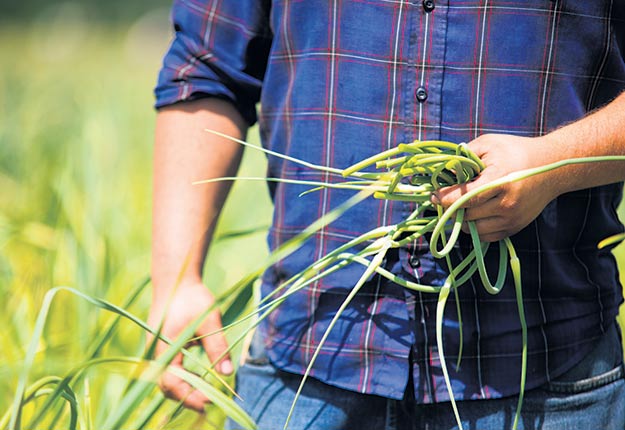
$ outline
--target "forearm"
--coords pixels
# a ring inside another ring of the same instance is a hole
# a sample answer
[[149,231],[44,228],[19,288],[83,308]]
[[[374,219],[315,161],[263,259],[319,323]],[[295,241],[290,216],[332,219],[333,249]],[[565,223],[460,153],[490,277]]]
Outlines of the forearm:
[[[542,138],[540,143],[544,151],[542,163],[566,159],[596,156],[613,155],[625,156],[625,92],[610,104],[580,120],[558,129]],[[555,197],[566,192],[589,188],[625,180],[625,162],[600,162],[574,165],[555,170],[549,174],[549,182],[553,185]]]
[[241,158],[242,148],[234,142],[215,136],[204,131],[207,127],[238,138],[245,135],[245,124],[236,110],[227,102],[216,99],[204,99],[163,108],[157,115],[154,153],[152,235],[152,275],[155,299],[165,298],[178,283],[200,282],[206,251],[220,211],[231,184],[224,182],[193,186],[194,181],[215,177],[235,175]]

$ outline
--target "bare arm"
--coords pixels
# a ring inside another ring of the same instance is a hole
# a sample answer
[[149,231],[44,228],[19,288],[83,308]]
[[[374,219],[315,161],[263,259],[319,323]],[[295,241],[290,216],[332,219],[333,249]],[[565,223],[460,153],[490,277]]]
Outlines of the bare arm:
[[[224,182],[199,186],[192,185],[192,181],[221,176],[235,176],[243,152],[240,145],[204,132],[207,127],[238,138],[245,135],[245,123],[237,111],[227,102],[216,99],[202,99],[170,106],[158,112],[155,135],[153,186],[152,268],[153,294],[149,322],[156,327],[163,320],[163,333],[173,339],[214,303],[214,297],[202,283],[202,270],[207,249],[219,214],[229,190],[229,183]],[[174,376],[167,373],[161,380],[161,387],[167,396],[176,399],[184,399],[184,405],[201,412],[208,399]],[[212,362],[226,350],[227,344],[223,335],[213,335],[202,339],[202,346]],[[199,336],[221,328],[221,315],[215,310],[202,324],[195,334]],[[216,368],[226,375],[233,371],[230,359],[226,357]],[[180,353],[173,361],[171,365],[182,366],[182,357]],[[167,347],[164,343],[158,343],[157,355]]]
[[[625,93],[603,108],[577,121],[541,137],[529,138],[507,135],[489,134],[481,136],[469,143],[469,147],[481,157],[487,167],[472,183],[445,188],[437,193],[436,198],[444,207],[448,207],[464,193],[515,171],[536,167],[565,159],[605,155],[625,155]],[[517,233],[538,216],[548,203],[563,193],[607,184],[625,180],[625,162],[603,162],[568,166],[497,188],[482,194],[471,200],[465,205],[467,209],[465,219],[475,221],[481,239],[485,241],[496,241]]]

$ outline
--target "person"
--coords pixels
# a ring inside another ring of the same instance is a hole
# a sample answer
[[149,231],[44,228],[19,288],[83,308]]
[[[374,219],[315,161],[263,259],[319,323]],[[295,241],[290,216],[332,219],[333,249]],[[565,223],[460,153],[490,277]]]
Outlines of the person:
[[[152,275],[154,287],[149,320],[173,338],[216,300],[202,282],[202,268],[216,220],[230,186],[226,182],[192,187],[193,180],[235,175],[243,149],[239,144],[203,131],[208,128],[242,139],[258,119],[263,145],[271,150],[317,164],[342,168],[405,141],[428,140],[467,142],[487,166],[474,182],[439,190],[431,199],[446,208],[462,194],[511,172],[580,156],[625,155],[625,3],[621,1],[568,2],[559,0],[478,1],[406,0],[303,2],[258,0],[176,0],[171,13],[176,34],[164,60],[155,92],[158,111],[155,141]],[[525,311],[528,327],[528,365],[521,428],[623,429],[625,425],[625,385],[617,312],[623,300],[616,262],[609,249],[597,249],[600,240],[623,231],[616,212],[622,193],[625,163],[616,161],[568,166],[497,188],[467,202],[466,219],[475,221],[481,240],[491,243],[510,236],[521,260]],[[436,296],[410,291],[379,277],[372,277],[344,312],[321,349],[289,427],[295,429],[456,429],[435,340]],[[237,370],[237,389],[244,407],[263,429],[281,428],[302,375],[330,322],[363,268],[351,264],[292,295],[257,330],[247,363]],[[510,429],[520,388],[521,327],[510,275],[500,295],[490,296],[475,279],[458,290],[462,318],[463,352],[460,368],[449,365],[451,383],[465,429]],[[315,234],[303,247],[268,269],[261,280],[263,297],[316,259],[365,231],[401,220],[414,209],[413,203],[367,199]],[[267,241],[273,250],[354,194],[350,191],[330,189],[299,196],[306,186],[270,183],[274,214]],[[424,238],[387,256],[384,265],[395,274],[429,285],[441,285],[447,275],[444,264],[431,256]],[[267,177],[335,182],[341,179],[269,155]],[[168,373],[160,384],[167,395],[200,412],[209,399]],[[459,350],[458,316],[453,303],[447,307],[443,326],[447,362],[454,363]],[[208,358],[216,362],[228,345],[223,334],[216,334],[200,340]],[[202,336],[222,326],[219,313],[214,310],[195,333]],[[224,375],[235,371],[228,355],[216,365]]]

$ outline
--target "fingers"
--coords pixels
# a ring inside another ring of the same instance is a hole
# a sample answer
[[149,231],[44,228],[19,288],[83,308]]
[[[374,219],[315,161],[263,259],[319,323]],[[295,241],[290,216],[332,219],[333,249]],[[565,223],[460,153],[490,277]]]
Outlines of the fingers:
[[[200,392],[196,390],[181,379],[168,372],[164,372],[159,379],[159,386],[164,395],[171,400],[181,401],[184,406],[199,413],[203,413],[205,406],[209,403],[209,399]],[[182,353],[177,353],[169,364],[170,367],[183,368],[183,357]],[[156,347],[156,357],[161,356],[170,346],[163,341],[159,341]]]
[[[171,340],[178,338],[188,325],[193,323],[214,305],[214,298],[202,284],[192,285],[179,290],[166,306],[162,306],[158,303],[154,304],[151,310],[150,320],[153,325],[159,325],[162,319],[162,335]],[[233,373],[233,367],[229,356],[225,354],[228,347],[225,337],[221,331],[222,327],[220,312],[216,310],[209,313],[195,331],[194,336],[197,340],[189,342],[186,346],[201,344],[208,358],[212,364],[217,363],[216,370],[227,375]],[[166,372],[159,378],[159,385],[165,396],[173,400],[179,401],[186,407],[201,413],[210,401],[206,396],[170,372]],[[155,355],[159,357],[166,353],[170,347],[165,341],[159,341],[156,346]],[[183,354],[177,353],[170,363],[171,367],[183,368]]]
[[486,222],[488,219],[489,225],[495,221],[495,220],[507,215],[507,210],[503,207],[502,200],[498,194],[487,200],[478,204],[473,201],[471,205],[467,205],[464,217],[464,221],[479,221]]
[[[470,221],[475,223],[481,241],[488,242],[495,242],[510,236],[519,231],[517,206],[508,200],[505,193],[505,186],[486,191],[470,199],[461,206],[465,210],[463,232],[470,233],[466,223]],[[438,191],[437,195],[440,199],[439,203],[446,209],[463,195],[480,186],[476,179],[475,183],[469,183],[445,188]]]
[[[463,196],[489,182],[482,177],[478,177],[476,180],[466,183],[442,188],[433,193],[432,200],[433,204],[440,204],[446,209]],[[500,195],[501,191],[502,190],[498,187],[483,191],[460,206],[463,208],[467,208],[478,207],[485,204],[488,201],[494,199]]]
[[[214,333],[222,327],[220,313],[216,311],[209,314],[205,323],[200,327],[196,333],[201,338],[200,342],[211,363],[216,364],[215,369],[226,376],[232,374],[234,369],[229,354],[225,354],[228,348],[227,340],[221,331]],[[207,397],[184,381],[169,372],[165,372],[160,378],[159,383],[161,390],[167,398],[177,401],[181,401],[184,406],[203,414],[205,406],[211,402]],[[183,368],[183,355],[179,352],[170,363],[171,367]],[[156,355],[159,356],[170,346],[163,342],[159,342],[156,349]]]
[[486,134],[479,137],[468,143],[469,149],[479,158],[483,160],[487,154],[489,149],[489,142],[494,136],[490,134]]
[[[201,325],[196,334],[202,336],[200,342],[211,363],[216,364],[216,370],[225,375],[231,375],[234,369],[229,354],[225,354],[228,348],[226,338],[220,330],[222,326],[220,313],[216,311],[210,313],[205,322]],[[185,407],[192,409],[202,414],[206,405],[210,402],[208,398],[185,382],[179,378],[168,372],[165,372],[160,379],[159,384],[165,396],[173,400],[181,401]],[[176,367],[182,368],[182,354],[177,354],[170,365]],[[158,355],[162,352],[158,350]]]
[[[504,219],[501,217],[491,217],[487,218],[484,218],[473,221],[476,227],[480,241],[485,242],[496,242],[510,236],[512,234],[508,229]],[[466,223],[462,226],[465,233],[470,233]]]
[[[209,399],[201,393],[179,378],[168,372],[165,372],[161,377],[159,381],[159,385],[164,395],[168,398],[177,401],[181,401],[184,406],[199,413],[204,413],[205,406],[209,403]],[[182,354],[178,354],[170,364],[170,366],[182,368]]]
[[234,368],[229,354],[226,354],[228,347],[227,341],[222,331],[215,332],[222,328],[221,314],[216,311],[210,313],[206,321],[201,327],[201,331],[208,336],[202,336],[201,343],[210,361],[215,367],[217,371],[225,375],[233,374]]
[[[507,136],[492,134],[484,134],[468,143],[469,149],[487,166],[475,179],[470,182],[443,188],[434,193],[433,203],[440,204],[446,209],[464,195],[490,183],[504,176],[512,171],[518,170],[515,161],[524,158],[515,151],[511,153],[508,142],[519,138],[512,136]],[[484,190],[463,204],[463,208],[477,207],[502,193],[501,186]]]

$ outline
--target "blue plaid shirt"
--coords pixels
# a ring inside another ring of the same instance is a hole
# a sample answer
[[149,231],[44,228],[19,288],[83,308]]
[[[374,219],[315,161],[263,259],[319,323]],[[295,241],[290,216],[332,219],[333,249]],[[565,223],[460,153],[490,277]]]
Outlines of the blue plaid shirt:
[[[276,151],[314,163],[341,168],[402,142],[432,138],[464,143],[484,133],[506,133],[535,137],[580,117],[615,98],[625,87],[625,0],[600,1],[498,0],[467,1],[343,0],[328,1],[210,0],[177,0],[173,6],[174,40],[164,60],[156,90],[157,107],[208,96],[230,100],[251,125],[257,119],[255,107],[260,100],[259,122],[263,144]],[[523,268],[525,306],[529,329],[527,389],[539,386],[577,364],[614,319],[623,298],[615,261],[609,250],[596,250],[599,240],[623,230],[615,211],[621,197],[622,183],[561,195],[529,226],[513,237]],[[435,341],[435,296],[410,292],[385,280],[373,278],[345,311],[323,347],[312,372],[317,379],[346,389],[401,399],[411,379],[418,402],[427,403],[448,400]],[[497,398],[519,392],[521,332],[511,279],[498,296],[488,295],[476,281],[460,288],[460,305],[463,317],[464,351],[461,369],[449,365],[455,399]],[[296,293],[263,324],[269,356],[277,368],[302,373],[337,309],[363,269],[354,264]],[[400,220],[413,210],[412,204],[369,199],[353,208],[264,275],[263,295],[322,255],[365,231]],[[269,187],[276,207],[268,244],[274,249],[353,194],[346,191],[328,190],[299,196],[306,187],[282,184]],[[386,264],[394,272],[425,284],[441,284],[446,275],[441,264],[429,255],[427,241],[421,241],[388,257]],[[341,180],[270,156],[268,175],[284,178],[329,181]],[[447,306],[444,334],[447,360],[453,364],[460,344],[454,299]]]

